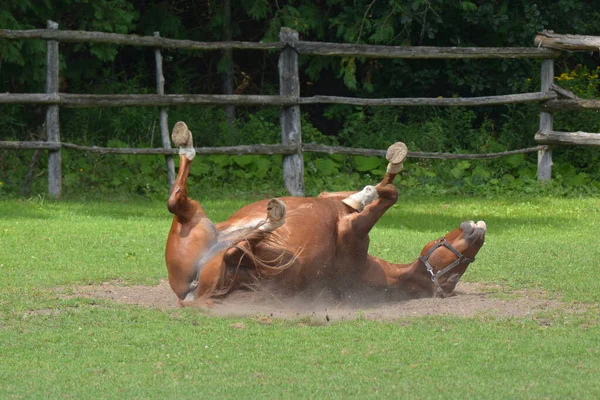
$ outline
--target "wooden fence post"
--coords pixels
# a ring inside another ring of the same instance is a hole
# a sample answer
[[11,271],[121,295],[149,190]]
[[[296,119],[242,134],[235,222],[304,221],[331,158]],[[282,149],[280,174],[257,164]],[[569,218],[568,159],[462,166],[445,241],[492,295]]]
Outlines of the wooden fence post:
[[[46,85],[46,93],[58,96],[59,88],[59,42],[54,40],[47,40],[47,62]],[[60,148],[56,150],[49,150],[48,155],[48,191],[50,196],[57,199],[61,197],[62,188],[61,153]],[[47,106],[46,115],[46,136],[48,142],[60,143],[59,104]],[[58,29],[58,23],[48,20],[47,25],[47,29]]]
[[[551,179],[553,162],[552,161],[552,149],[550,146],[545,150],[538,151],[538,173],[537,177],[539,181],[548,181]],[[549,92],[554,79],[554,63],[553,59],[544,59],[541,63],[541,92]],[[540,112],[540,119],[539,132],[553,132],[553,114],[549,112]]]
[[[283,156],[283,171],[285,186],[289,193],[293,196],[304,196],[304,161],[301,146],[302,142],[301,133],[301,118],[299,105],[287,107],[282,107],[280,115],[280,120],[282,139],[282,144],[292,144],[297,146],[297,153]],[[298,68],[298,54],[294,46],[298,39],[298,32],[285,27],[280,30],[280,41],[287,45],[281,52],[278,63],[280,88],[280,95],[298,97],[300,96],[300,86]]]
[[[163,148],[171,148],[170,137],[169,139],[168,116],[165,106],[159,109],[159,117],[162,142]],[[157,94],[164,95],[164,87],[165,81],[162,66],[162,60],[163,60],[161,52],[158,47],[155,51],[156,72],[157,90]],[[171,190],[175,181],[175,172],[173,156],[171,155],[165,155],[168,178],[169,189]],[[155,37],[159,37],[161,33],[157,32],[153,32]]]

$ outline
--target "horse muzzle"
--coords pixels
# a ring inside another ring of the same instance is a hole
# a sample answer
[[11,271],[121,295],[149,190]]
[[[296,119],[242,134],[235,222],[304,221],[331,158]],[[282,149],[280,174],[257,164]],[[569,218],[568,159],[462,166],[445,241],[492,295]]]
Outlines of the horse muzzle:
[[475,246],[480,247],[484,244],[485,240],[485,236],[487,231],[487,224],[483,221],[479,221],[476,223],[473,221],[467,221],[462,223],[460,227],[463,232],[463,236],[466,242],[471,246]]

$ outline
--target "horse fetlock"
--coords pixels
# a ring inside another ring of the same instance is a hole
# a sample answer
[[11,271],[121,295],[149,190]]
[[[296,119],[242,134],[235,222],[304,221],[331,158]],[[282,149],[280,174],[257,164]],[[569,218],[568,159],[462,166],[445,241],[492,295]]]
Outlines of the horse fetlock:
[[386,169],[386,172],[392,174],[396,174],[400,173],[403,169],[403,162],[395,164],[391,163],[388,163],[388,165]]
[[196,154],[196,152],[194,148],[192,147],[180,147],[179,150],[179,154],[180,156],[184,156],[190,160],[190,161],[194,159]]

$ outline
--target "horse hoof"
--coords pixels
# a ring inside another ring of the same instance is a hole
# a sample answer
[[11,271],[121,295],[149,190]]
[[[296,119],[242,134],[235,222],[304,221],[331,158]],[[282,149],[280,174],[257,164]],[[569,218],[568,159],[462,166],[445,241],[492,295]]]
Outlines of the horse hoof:
[[342,202],[354,210],[361,213],[364,208],[364,205],[360,202],[350,197],[348,197],[344,199],[343,198]]
[[358,212],[362,212],[365,207],[366,206],[374,201],[379,197],[376,189],[374,186],[368,185],[361,191],[353,194],[346,198],[341,201]]
[[284,203],[280,200],[275,198],[270,200],[267,206],[267,214],[269,220],[278,221],[284,218],[286,214],[286,207]]
[[173,128],[171,137],[174,144],[178,147],[193,147],[193,143],[192,134],[185,123],[181,121],[178,121]]
[[389,147],[386,154],[386,159],[392,164],[399,164],[403,162],[408,152],[407,146],[402,142],[396,142]]

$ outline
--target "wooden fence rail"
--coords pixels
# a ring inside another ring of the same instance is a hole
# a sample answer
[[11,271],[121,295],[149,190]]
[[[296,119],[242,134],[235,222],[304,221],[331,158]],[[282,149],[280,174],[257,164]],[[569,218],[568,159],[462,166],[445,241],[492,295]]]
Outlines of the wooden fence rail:
[[277,42],[269,43],[243,42],[236,41],[228,42],[200,42],[188,40],[179,40],[153,36],[142,36],[100,32],[96,32],[72,30],[65,30],[61,31],[48,29],[26,30],[10,30],[0,29],[0,39],[9,39],[13,40],[24,39],[41,39],[58,41],[64,43],[99,43],[119,45],[126,45],[164,49],[199,50],[205,51],[210,50],[235,49],[244,50],[262,50],[281,49],[286,45]]
[[[496,59],[507,58],[556,58],[560,56],[560,51],[543,48],[532,48],[446,47],[412,46],[393,46],[315,42],[301,41],[297,40],[292,47],[299,53],[307,55],[368,57],[377,58],[441,59],[490,58]],[[201,42],[171,39],[154,36],[144,36],[97,32],[79,31],[75,30],[61,31],[49,29],[27,30],[10,30],[0,29],[0,39],[36,39],[53,40],[65,43],[99,43],[119,45],[145,46],[162,49],[200,50],[204,51],[230,49],[243,50],[279,50],[291,45],[283,41],[258,43],[234,41],[228,42]]]
[[125,95],[99,95],[59,93],[55,94],[43,94],[39,93],[25,94],[14,94],[8,93],[0,94],[0,104],[55,104],[65,107],[75,108],[96,107],[118,107],[129,106],[152,107],[165,107],[183,105],[224,105],[247,106],[277,106],[288,107],[298,105],[323,104],[340,104],[364,106],[403,106],[407,107],[422,106],[452,106],[456,107],[465,106],[484,106],[539,102],[551,100],[562,101],[557,99],[557,94],[553,91],[516,94],[465,98],[393,98],[379,99],[324,96],[300,97],[285,95],[202,95],[195,94],[157,95],[148,94],[140,95],[131,94]]
[[[553,112],[558,111],[571,111],[596,110],[600,109],[600,100],[581,99],[572,93],[554,84],[554,65],[552,59],[542,60],[542,91],[553,90],[563,98],[548,101],[540,104],[540,127],[535,136],[536,143],[551,145],[571,145],[600,146],[600,134],[581,132],[559,132],[553,130]],[[542,31],[535,38],[533,43],[540,48],[574,51],[598,51],[600,44],[600,37],[577,35],[560,35],[550,31]],[[552,160],[551,147],[538,153],[538,178],[545,180],[550,179]]]
[[600,110],[600,100],[590,99],[579,99],[566,99],[552,100],[541,104],[541,110],[548,112],[565,111],[572,111],[595,110]]
[[[85,146],[69,143],[54,143],[43,141],[0,141],[0,148],[20,150],[58,150],[62,148],[72,149],[94,153],[107,154],[152,155],[174,155],[178,153],[178,149],[169,148],[115,148],[92,146]],[[278,154],[285,155],[298,153],[298,146],[294,145],[272,144],[258,144],[256,145],[248,145],[224,147],[195,147],[196,153],[200,155],[273,155]],[[543,145],[533,147],[494,153],[478,154],[445,153],[423,152],[408,152],[407,157],[421,159],[493,159],[515,154],[521,154],[546,150],[549,146]],[[382,157],[386,155],[386,150],[355,148],[323,145],[312,143],[304,143],[300,145],[300,152],[307,152]]]
[[[415,47],[330,43],[299,41],[297,32],[287,28],[282,28],[279,42],[263,43],[231,41],[227,42],[200,42],[164,38],[156,31],[153,36],[144,36],[82,31],[60,31],[56,23],[48,20],[47,29],[27,30],[0,30],[0,39],[16,40],[31,39],[47,40],[48,56],[46,93],[0,93],[0,104],[42,104],[47,106],[46,128],[47,142],[14,142],[0,141],[0,148],[49,150],[49,194],[54,197],[61,197],[61,148],[105,154],[158,154],[166,156],[169,185],[174,182],[174,165],[172,157],[178,150],[170,148],[166,107],[185,105],[250,106],[281,106],[280,118],[282,135],[282,144],[207,148],[196,148],[198,154],[282,154],[286,188],[293,195],[304,195],[303,152],[376,156],[385,156],[385,150],[361,149],[302,143],[300,117],[300,106],[312,104],[345,104],[361,106],[484,106],[535,102],[541,104],[540,127],[535,139],[543,145],[530,148],[487,154],[410,153],[408,157],[446,159],[488,159],[530,152],[538,152],[538,180],[550,180],[552,160],[550,144],[579,144],[596,146],[600,144],[599,135],[582,132],[568,133],[552,131],[552,112],[559,110],[600,109],[600,101],[580,99],[553,83],[553,59],[559,57],[564,46],[581,50],[581,43],[572,43],[583,38],[569,35],[568,44],[560,43],[561,36],[544,32],[537,36],[535,48]],[[533,58],[542,59],[542,83],[540,92],[465,98],[389,98],[381,99],[328,96],[300,97],[298,68],[298,54],[328,56],[419,59],[466,59]],[[279,96],[242,95],[165,94],[161,50],[209,51],[229,49],[244,50],[280,50],[279,66],[280,90]],[[101,43],[151,47],[155,50],[157,90],[156,95],[98,95],[59,93],[58,43]],[[121,107],[125,106],[159,107],[162,147],[141,149],[86,146],[60,142],[59,107]],[[583,36],[584,50],[598,43]]]

